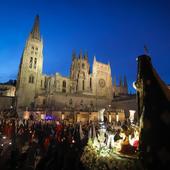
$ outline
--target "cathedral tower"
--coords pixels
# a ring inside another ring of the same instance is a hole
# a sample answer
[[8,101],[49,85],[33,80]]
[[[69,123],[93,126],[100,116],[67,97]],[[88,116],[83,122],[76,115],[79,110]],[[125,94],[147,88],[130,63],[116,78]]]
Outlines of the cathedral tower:
[[17,81],[16,99],[16,103],[17,109],[18,111],[27,109],[26,108],[26,107],[30,108],[34,106],[34,99],[40,88],[41,81],[40,80],[42,75],[43,55],[43,42],[40,36],[39,23],[39,18],[38,14],[35,18],[34,24],[32,29],[26,42],[25,48],[24,48],[20,63],[20,64]]
[[111,68],[109,62],[108,64],[104,64],[95,60],[97,59],[94,57],[93,66],[93,83],[92,81],[93,87],[93,94],[100,97],[104,97],[111,101],[113,97],[112,92],[112,81],[111,72]]
[[124,83],[123,87],[124,89],[123,93],[127,95],[128,93],[128,86],[126,76],[124,76]]
[[88,55],[89,54],[85,53],[84,57],[81,50],[79,56],[77,59],[75,52],[73,52],[72,59],[72,63],[70,72],[70,76],[71,80],[72,80],[76,81],[76,92],[80,92],[83,93],[91,91],[91,83],[90,70],[90,66],[88,60]]

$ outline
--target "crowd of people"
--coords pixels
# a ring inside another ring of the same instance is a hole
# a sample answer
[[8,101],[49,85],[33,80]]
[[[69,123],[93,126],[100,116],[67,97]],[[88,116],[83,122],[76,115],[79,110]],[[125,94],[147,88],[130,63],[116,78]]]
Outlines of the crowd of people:
[[[7,152],[2,152],[3,149],[1,149],[0,156],[0,165],[4,170],[9,169],[24,169],[22,170],[28,169],[41,170],[52,169],[63,170],[72,169],[76,170],[80,169],[83,170],[84,168],[80,160],[81,155],[85,146],[86,146],[89,136],[89,131],[95,123],[95,128],[98,133],[98,123],[91,122],[81,123],[66,123],[62,121],[56,120],[43,120],[39,121],[35,120],[20,120],[15,118],[13,119],[0,119],[0,127],[1,137],[5,136],[6,140],[11,139]],[[107,123],[106,125],[107,130],[110,131],[114,130],[115,135],[114,138],[115,141],[122,138],[120,134],[120,129],[126,129],[129,125],[129,121],[122,122],[117,122]],[[8,157],[3,155],[8,155]]]
[[[54,166],[58,169],[70,169],[71,167],[75,167],[72,169],[80,169],[79,167],[80,165],[78,159],[82,151],[83,146],[86,145],[87,140],[88,136],[88,124],[84,124],[82,127],[84,135],[84,139],[80,139],[79,128],[79,124],[65,124],[61,122],[52,120],[48,121],[43,121],[21,120],[11,119],[9,120],[0,120],[0,128],[1,134],[7,138],[12,140],[12,144],[8,147],[11,147],[11,156],[9,157],[7,166],[11,167],[13,169],[26,169],[29,167],[33,169],[45,169],[50,168],[47,166]],[[2,163],[2,158],[3,156],[1,152],[0,162]],[[51,162],[53,159],[53,163]]]

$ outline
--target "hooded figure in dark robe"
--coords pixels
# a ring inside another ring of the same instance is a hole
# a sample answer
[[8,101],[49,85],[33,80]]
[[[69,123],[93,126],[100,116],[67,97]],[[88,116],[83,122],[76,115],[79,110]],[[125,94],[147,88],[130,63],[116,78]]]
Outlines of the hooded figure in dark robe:
[[146,55],[138,56],[138,69],[137,80],[135,84],[137,90],[138,102],[138,110],[140,117],[140,129],[139,150],[139,155],[145,169],[149,170],[170,169],[170,91],[165,83],[162,81],[152,65],[150,57]]

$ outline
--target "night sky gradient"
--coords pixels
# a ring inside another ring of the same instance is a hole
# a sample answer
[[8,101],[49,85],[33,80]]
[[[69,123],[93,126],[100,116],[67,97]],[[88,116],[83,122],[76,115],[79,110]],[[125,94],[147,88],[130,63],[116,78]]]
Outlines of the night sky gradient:
[[163,80],[167,83],[170,83],[170,1],[162,0],[163,1],[155,0],[135,0],[137,1],[121,0],[107,0],[88,0],[84,1],[78,0],[59,1],[49,0],[1,0],[0,5],[0,82],[8,81],[8,79],[16,79],[17,74],[22,52],[24,48],[26,40],[32,28],[36,13],[40,15],[40,28],[44,43],[44,59],[43,72],[51,75],[58,72],[65,76],[69,75],[73,49],[75,49],[78,54],[82,48],[83,52],[88,51],[90,64],[92,65],[94,54],[98,60],[107,64],[110,60],[112,71],[112,76],[116,75],[118,82],[118,77],[123,76],[126,74],[130,91],[133,91],[132,83],[136,78],[136,57],[144,53],[144,44],[146,44],[152,59],[154,66]]

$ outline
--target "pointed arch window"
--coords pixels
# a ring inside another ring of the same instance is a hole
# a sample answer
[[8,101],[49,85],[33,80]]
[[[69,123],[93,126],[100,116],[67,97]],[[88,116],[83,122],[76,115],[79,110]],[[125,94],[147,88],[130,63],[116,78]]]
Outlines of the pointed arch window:
[[29,83],[32,83],[33,85],[34,81],[34,77],[35,76],[31,75],[29,77]]
[[45,78],[44,84],[44,88],[47,88],[47,78]]
[[66,88],[66,81],[64,79],[63,83],[63,87]]
[[32,68],[33,62],[33,57],[30,57],[29,69],[30,68]]
[[66,81],[64,79],[62,86],[62,92],[64,92],[65,94],[66,90]]
[[85,87],[85,83],[83,79],[82,84],[82,89],[84,92]]
[[37,58],[35,58],[34,61],[34,69],[36,69],[37,63]]
[[90,89],[92,89],[92,78],[90,78]]

